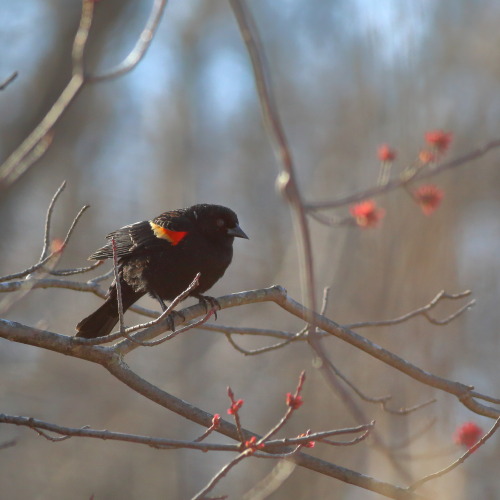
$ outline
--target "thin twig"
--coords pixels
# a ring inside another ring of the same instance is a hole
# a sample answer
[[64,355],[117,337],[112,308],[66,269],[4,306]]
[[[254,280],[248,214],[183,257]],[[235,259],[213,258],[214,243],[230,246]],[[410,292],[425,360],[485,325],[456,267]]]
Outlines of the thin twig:
[[424,312],[424,316],[430,323],[435,325],[440,326],[448,324],[465,312],[470,309],[476,304],[476,300],[473,299],[453,313],[447,317],[440,320],[432,317],[426,312]]
[[356,222],[352,216],[327,216],[322,213],[317,212],[313,211],[309,211],[308,214],[311,218],[322,224],[330,227],[351,226],[357,226]]
[[388,413],[395,415],[404,416],[417,411],[430,405],[435,403],[437,401],[436,398],[431,398],[431,399],[422,403],[412,406],[413,407],[400,408],[396,410],[388,408],[387,405],[387,401],[381,401],[384,410]]
[[475,391],[470,391],[470,394],[469,394],[471,398],[475,398],[490,402],[494,404],[500,405],[500,398],[491,397],[491,396],[479,393]]
[[30,275],[41,268],[54,258],[55,256],[59,256],[66,246],[79,220],[85,211],[85,210],[89,208],[89,205],[85,205],[80,210],[75,217],[70,227],[62,244],[58,249],[53,251],[48,256],[41,260],[36,264],[20,272],[0,277],[0,282],[8,281]]
[[[206,451],[220,451],[237,452],[239,444],[229,444],[201,443],[194,441],[184,441],[161,438],[102,430],[91,429],[88,425],[78,428],[74,428],[61,426],[48,422],[24,416],[15,416],[4,414],[0,414],[0,422],[2,423],[31,428],[41,436],[53,442],[56,442],[68,439],[72,437],[80,437],[127,442],[145,445],[159,449],[185,448]],[[3,443],[8,446],[14,446],[15,440]],[[54,437],[47,434],[49,431],[60,436]]]
[[331,290],[329,286],[325,286],[323,290],[322,305],[320,310],[320,314],[323,316],[325,315],[328,304],[330,291]]
[[329,438],[334,436],[358,433],[361,432],[363,433],[374,428],[376,421],[372,421],[368,424],[363,424],[358,426],[326,431],[320,431],[312,433],[308,431],[306,434],[291,438],[285,438],[270,440],[266,440],[265,445],[265,451],[278,446],[305,445],[312,441],[316,441],[321,442],[325,441]]
[[115,238],[111,237],[111,242],[113,257],[113,265],[114,281],[116,289],[117,297],[117,305],[119,321],[119,332],[122,336],[125,330],[123,305],[121,283],[121,279],[119,271],[118,262],[117,250]]
[[447,467],[435,473],[426,476],[411,484],[408,488],[408,490],[412,491],[416,489],[426,482],[437,478],[442,476],[446,474],[455,468],[462,463],[473,453],[487,441],[496,431],[500,426],[500,417],[499,417],[487,433],[475,444],[470,448],[458,459]]
[[359,322],[345,325],[348,329],[358,329],[367,327],[388,326],[393,326],[405,322],[414,317],[421,315],[425,317],[430,322],[437,325],[443,325],[448,323],[470,308],[475,304],[475,300],[470,301],[448,317],[442,320],[437,320],[431,317],[428,312],[433,309],[443,300],[457,300],[469,296],[472,292],[468,290],[455,294],[449,294],[442,290],[427,304],[419,308],[409,312],[399,317],[388,320],[380,321]]
[[251,455],[251,450],[245,450],[227,464],[211,479],[207,485],[194,496],[193,496],[191,500],[201,500],[207,498],[206,496],[216,485],[224,476],[226,476],[231,469],[245,458]]
[[385,412],[396,415],[404,416],[419,410],[427,406],[436,402],[435,398],[408,408],[400,408],[396,410],[391,409],[388,407],[388,403],[393,397],[389,395],[375,398],[376,397],[370,397],[365,394],[329,360],[329,367],[335,374],[338,377],[353,391],[364,401],[371,403],[379,404]]
[[296,447],[288,452],[270,455],[265,453],[260,452],[256,452],[251,456],[255,456],[257,458],[266,459],[270,459],[274,460],[279,459],[291,459],[299,453],[304,446],[302,445],[297,445]]
[[371,397],[366,395],[345,375],[334,365],[332,361],[329,361],[329,366],[333,373],[339,378],[361,399],[368,402],[375,403],[382,403],[391,399],[393,396],[389,395],[378,397]]
[[63,181],[52,198],[46,213],[46,217],[44,233],[44,241],[42,250],[39,262],[46,258],[50,247],[50,236],[51,222],[52,216],[56,201],[66,186],[66,181]]
[[212,423],[210,427],[206,429],[206,431],[201,435],[198,438],[194,439],[194,442],[201,442],[213,432],[219,428],[220,424],[220,415],[216,414],[215,414],[212,420]]
[[234,397],[234,393],[229,385],[227,388],[227,394],[230,399],[231,403],[230,411],[229,409],[227,413],[233,415],[238,436],[239,440],[242,446],[244,443],[244,438],[243,434],[239,414],[239,410],[243,403],[243,400],[236,401]]
[[[307,340],[304,337],[305,329],[293,333],[288,331],[265,328],[241,327],[229,326],[211,323],[203,326],[204,330],[222,333],[226,335],[241,335],[262,336],[284,340],[293,339]],[[321,332],[321,335],[325,336],[326,332]]]
[[367,430],[363,432],[363,434],[349,441],[335,441],[327,439],[324,439],[320,440],[320,442],[331,445],[336,446],[352,446],[357,444],[365,440],[369,435],[371,431],[371,429],[367,429]]
[[226,333],[226,337],[229,342],[234,349],[243,354],[247,356],[259,355],[268,352],[282,348],[291,343],[300,339],[307,340],[303,332],[299,332],[293,336],[281,342],[268,346],[252,350],[248,350],[244,349],[238,345],[236,343],[232,338],[232,333]]
[[124,60],[114,68],[100,75],[87,75],[87,79],[90,83],[105,81],[119,77],[133,70],[145,55],[153,39],[159,25],[162,15],[167,4],[167,0],[155,0],[151,13],[145,27],[141,33],[134,47]]
[[91,0],[84,0],[82,4],[82,10],[79,27],[75,36],[73,47],[73,75],[68,84],[48,112],[37,126],[5,161],[0,167],[0,187],[6,187],[14,182],[27,170],[33,165],[33,161],[29,162],[24,161],[55,125],[81,90],[84,84],[83,67],[83,57],[90,27],[92,22],[93,11],[95,2]]
[[[42,254],[38,263],[21,272],[6,276],[0,278],[0,291],[4,291],[2,289],[5,281],[9,281],[16,278],[28,277],[16,288],[22,291],[15,296],[2,300],[0,307],[0,311],[4,312],[10,308],[14,303],[20,300],[29,293],[33,289],[35,282],[28,278],[30,274],[43,268],[43,275],[49,274],[56,265],[66,246],[77,223],[87,206],[82,208],[73,221],[68,231],[64,242],[56,249],[44,258],[42,257],[48,253],[50,235],[51,215],[58,197],[64,188],[64,182],[57,191],[50,204],[47,213]],[[8,288],[11,283],[7,283],[6,291]]]
[[91,205],[84,205],[77,214],[69,228],[61,247],[63,249],[66,247],[69,240],[78,222],[84,213],[90,206]]
[[[43,437],[49,441],[54,442],[60,442],[71,438],[73,436],[69,435],[57,436],[55,437],[50,435],[38,428],[34,425],[31,425],[31,427],[39,436]],[[88,426],[85,426],[81,429],[88,428]]]
[[0,91],[4,90],[6,87],[16,79],[19,73],[17,72],[19,71],[15,71],[8,77],[2,82],[0,84]]
[[[79,274],[83,274],[89,272],[105,263],[102,261],[96,261],[96,262],[88,266],[77,268],[58,270],[51,270],[49,274],[57,276],[69,276]],[[94,281],[96,280],[91,280]]]
[[[258,440],[258,444],[264,443],[267,441],[281,429],[291,417],[293,412],[297,410],[302,403],[300,394],[301,394],[304,382],[306,377],[305,375],[305,371],[302,371],[299,376],[299,380],[294,394],[291,399],[291,402],[288,406],[287,410],[285,414],[276,425],[267,432],[262,438]],[[295,400],[298,404],[293,404]]]

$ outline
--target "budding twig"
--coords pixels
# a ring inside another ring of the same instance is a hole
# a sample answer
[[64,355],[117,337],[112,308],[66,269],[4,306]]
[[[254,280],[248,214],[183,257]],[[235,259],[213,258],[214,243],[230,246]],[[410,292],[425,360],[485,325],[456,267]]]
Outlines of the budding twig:
[[455,468],[466,460],[473,453],[487,441],[497,430],[500,426],[500,417],[498,417],[493,425],[487,433],[473,446],[466,451],[462,456],[447,467],[435,473],[430,474],[416,481],[407,488],[412,491],[419,487],[426,482],[446,474]]

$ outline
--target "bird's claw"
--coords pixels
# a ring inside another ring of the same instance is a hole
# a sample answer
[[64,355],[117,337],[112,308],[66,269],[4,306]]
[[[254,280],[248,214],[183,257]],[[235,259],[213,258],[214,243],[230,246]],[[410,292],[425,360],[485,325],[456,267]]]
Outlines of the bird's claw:
[[198,295],[197,297],[200,303],[202,303],[205,307],[206,312],[213,311],[214,316],[217,321],[217,310],[221,309],[220,303],[218,302],[216,298],[212,297],[213,296]]
[[172,310],[166,318],[168,323],[169,329],[173,332],[175,332],[175,316],[180,317],[181,322],[182,324],[185,320],[185,316],[181,313],[177,311],[173,310]]

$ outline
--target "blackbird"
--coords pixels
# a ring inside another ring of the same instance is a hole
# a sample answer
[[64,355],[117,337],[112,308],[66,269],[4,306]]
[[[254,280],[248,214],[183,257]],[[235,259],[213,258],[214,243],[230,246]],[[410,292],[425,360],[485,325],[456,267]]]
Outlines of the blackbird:
[[[160,302],[162,310],[166,309],[165,300],[171,301],[187,288],[199,271],[199,285],[189,294],[201,301],[214,302],[212,298],[201,295],[213,286],[223,275],[232,260],[234,238],[248,238],[239,225],[237,216],[232,210],[223,206],[210,204],[199,204],[186,208],[166,212],[151,220],[139,222],[118,229],[107,236],[109,243],[90,255],[89,260],[101,260],[113,258],[113,239],[118,259],[118,276],[121,291],[123,311],[125,311],[141,297],[148,294]],[[119,319],[116,281],[113,281],[108,291],[104,304],[89,316],[80,321],[76,327],[76,337],[93,338],[109,335]]]

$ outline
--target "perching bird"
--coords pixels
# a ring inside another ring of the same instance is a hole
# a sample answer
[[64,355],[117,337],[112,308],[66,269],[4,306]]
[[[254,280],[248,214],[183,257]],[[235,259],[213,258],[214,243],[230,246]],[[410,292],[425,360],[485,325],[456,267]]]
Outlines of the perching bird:
[[[200,300],[206,300],[202,294],[213,286],[223,275],[232,260],[234,237],[248,238],[239,225],[237,216],[231,209],[222,206],[207,204],[199,204],[187,208],[166,212],[152,220],[140,222],[126,226],[111,233],[107,237],[109,243],[92,254],[88,260],[100,260],[113,258],[112,238],[115,242],[123,309],[125,311],[140,298],[147,293],[160,302],[164,311],[166,307],[163,300],[171,301],[186,289],[194,279],[197,273],[201,273],[199,284],[190,294]],[[94,312],[76,325],[77,337],[94,338],[108,335],[119,320],[116,282],[113,282],[108,290],[106,302]]]

